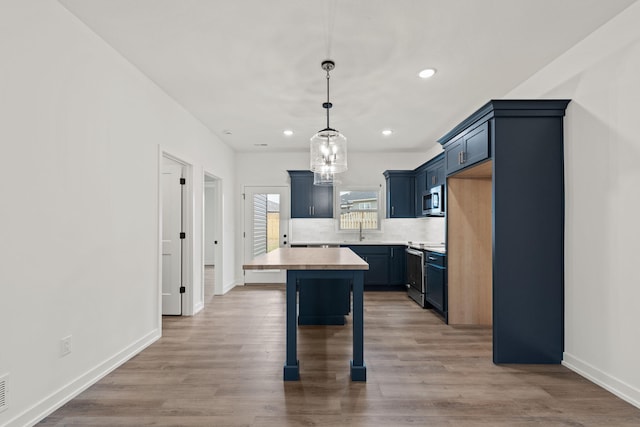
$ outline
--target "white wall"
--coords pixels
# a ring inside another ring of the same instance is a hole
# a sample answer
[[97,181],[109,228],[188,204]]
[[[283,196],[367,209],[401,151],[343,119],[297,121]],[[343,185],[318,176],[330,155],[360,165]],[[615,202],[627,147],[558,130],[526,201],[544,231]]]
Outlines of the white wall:
[[[3,0],[0,6],[0,145],[4,162],[0,172],[0,237],[0,376],[8,373],[8,408],[0,414],[0,425],[25,425],[31,423],[158,338],[160,333],[159,290],[159,160],[162,149],[192,164],[194,256],[194,280],[201,280],[202,249],[202,198],[204,169],[222,178],[226,282],[234,283],[235,206],[234,153],[211,135],[208,130],[56,2],[47,0]],[[60,339],[72,334],[72,354],[60,358]]]
[[[309,170],[309,152],[299,152],[273,153],[268,152],[260,153],[250,153],[242,152],[236,154],[237,167],[236,172],[237,192],[242,194],[244,186],[289,186],[289,178],[287,170]],[[413,169],[442,152],[440,144],[435,144],[431,147],[426,147],[423,153],[367,153],[349,152],[348,164],[348,171],[339,175],[343,185],[380,187],[384,195],[385,187],[385,180],[382,173],[386,170],[406,170]],[[242,276],[243,245],[242,226],[238,226],[236,253],[237,264],[236,271],[238,278]],[[433,222],[442,233],[437,233],[439,237],[444,234],[444,221],[437,217]],[[418,225],[429,228],[428,219],[415,219]],[[244,212],[241,197],[237,204],[237,212]],[[396,239],[399,234],[395,233],[392,238]],[[385,240],[384,236],[375,240]],[[314,220],[308,221],[311,225]]]
[[565,231],[565,343],[564,364],[588,377],[640,407],[640,335],[637,328],[640,323],[640,279],[638,275],[638,255],[640,251],[640,227],[637,219],[640,208],[640,137],[639,126],[640,106],[640,3],[636,3],[509,94],[506,98],[571,98],[565,121],[565,182],[566,186]]

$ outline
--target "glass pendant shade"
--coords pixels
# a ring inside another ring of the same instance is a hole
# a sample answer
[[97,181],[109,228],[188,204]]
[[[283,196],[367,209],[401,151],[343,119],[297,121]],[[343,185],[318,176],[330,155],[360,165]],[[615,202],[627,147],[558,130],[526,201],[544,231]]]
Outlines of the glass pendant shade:
[[318,172],[314,172],[314,180],[313,184],[317,186],[332,186],[336,184],[340,184],[341,181],[337,179],[335,175],[329,172],[324,173]]
[[343,172],[347,170],[347,140],[345,136],[338,131],[330,128],[326,128],[315,134],[310,140],[310,168],[314,173],[325,174],[334,174]]

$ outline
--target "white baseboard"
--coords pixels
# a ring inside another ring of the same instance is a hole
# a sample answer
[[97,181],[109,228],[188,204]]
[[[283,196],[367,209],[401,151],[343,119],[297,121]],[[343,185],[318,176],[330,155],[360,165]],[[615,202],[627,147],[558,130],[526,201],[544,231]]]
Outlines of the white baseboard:
[[562,364],[573,371],[602,387],[620,398],[633,405],[640,408],[640,389],[628,384],[623,381],[608,374],[588,363],[574,356],[565,352],[563,355],[563,360]]
[[204,307],[204,303],[202,302],[198,302],[194,307],[194,311],[193,315],[194,315],[201,311]]
[[12,425],[29,426],[34,425],[68,402],[95,383],[136,355],[161,337],[161,333],[160,329],[155,329],[146,335],[116,354],[43,399],[9,421],[7,425]]
[[224,295],[225,294],[235,287],[242,284],[242,282],[232,282],[223,286],[222,294]]

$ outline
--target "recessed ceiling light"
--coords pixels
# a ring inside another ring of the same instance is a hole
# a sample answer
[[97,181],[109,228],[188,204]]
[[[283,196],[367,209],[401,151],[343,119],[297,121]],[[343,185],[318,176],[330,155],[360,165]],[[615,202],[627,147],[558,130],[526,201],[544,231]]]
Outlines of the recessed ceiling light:
[[382,134],[385,136],[389,136],[394,132],[390,129],[384,129],[383,131],[382,129]]
[[289,136],[293,135],[294,132],[292,131],[293,130],[287,129],[283,131],[283,133],[285,136]]
[[425,69],[419,72],[418,75],[420,78],[425,79],[432,77],[436,72],[436,70],[431,68],[427,68],[429,69]]

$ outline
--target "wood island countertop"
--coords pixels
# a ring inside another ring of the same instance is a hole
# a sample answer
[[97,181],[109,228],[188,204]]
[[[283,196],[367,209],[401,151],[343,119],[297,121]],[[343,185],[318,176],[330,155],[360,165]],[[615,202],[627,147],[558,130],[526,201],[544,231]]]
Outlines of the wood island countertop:
[[243,269],[248,270],[281,269],[292,270],[368,270],[370,265],[348,248],[279,248],[265,254],[260,255],[248,263],[243,265]]

